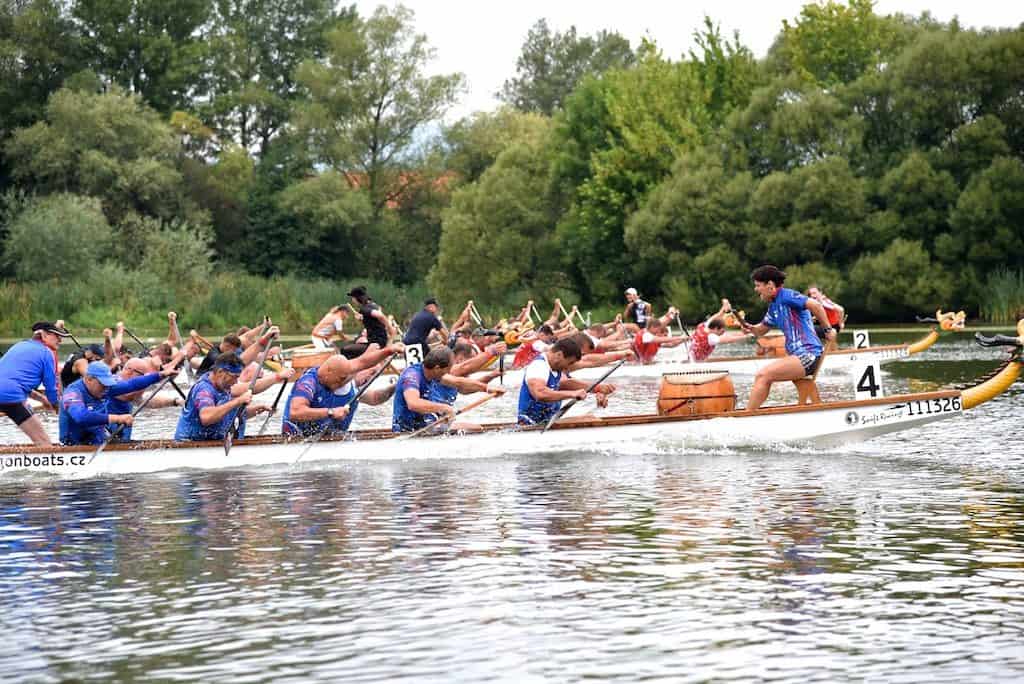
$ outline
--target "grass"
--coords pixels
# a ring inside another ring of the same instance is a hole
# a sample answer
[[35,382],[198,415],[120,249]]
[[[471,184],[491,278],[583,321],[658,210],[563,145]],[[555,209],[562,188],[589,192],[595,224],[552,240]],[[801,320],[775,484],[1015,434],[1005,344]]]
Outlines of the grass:
[[985,284],[981,297],[980,314],[983,319],[996,323],[1015,323],[1018,316],[1024,308],[1024,270],[998,269],[989,276]]

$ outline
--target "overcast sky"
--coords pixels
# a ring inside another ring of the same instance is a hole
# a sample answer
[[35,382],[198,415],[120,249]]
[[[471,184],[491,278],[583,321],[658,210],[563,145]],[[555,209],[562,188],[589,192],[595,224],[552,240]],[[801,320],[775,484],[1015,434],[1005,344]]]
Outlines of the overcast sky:
[[[806,0],[638,0],[610,2],[603,0],[503,0],[407,0],[401,3],[415,12],[416,31],[426,34],[438,54],[431,70],[437,73],[463,72],[468,82],[468,90],[448,118],[456,119],[474,111],[491,110],[499,103],[493,96],[515,72],[516,61],[529,28],[542,17],[554,31],[564,31],[575,24],[579,35],[594,34],[603,29],[617,31],[636,47],[644,36],[652,38],[667,57],[675,59],[693,49],[692,34],[703,26],[703,16],[708,15],[729,39],[738,30],[741,43],[751,49],[758,58],[763,57],[781,28],[783,19],[796,20]],[[876,0],[875,11],[879,14],[901,13],[916,16],[928,10],[934,18],[947,23],[955,16],[967,27],[1017,27],[1024,21],[1024,3],[1016,0]],[[395,2],[355,2],[361,15],[369,16],[380,3],[392,7]]]

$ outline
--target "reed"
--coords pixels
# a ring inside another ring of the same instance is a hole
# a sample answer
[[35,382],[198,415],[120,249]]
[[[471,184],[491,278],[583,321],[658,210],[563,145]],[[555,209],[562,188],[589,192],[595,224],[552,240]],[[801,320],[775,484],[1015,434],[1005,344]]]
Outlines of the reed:
[[288,275],[266,278],[233,271],[219,271],[195,289],[177,292],[151,275],[110,265],[96,267],[80,278],[57,278],[46,282],[24,283],[10,281],[0,282],[0,336],[15,338],[26,336],[34,321],[64,319],[72,330],[96,334],[120,320],[139,333],[163,335],[167,328],[166,312],[170,310],[178,312],[182,330],[192,328],[218,335],[244,324],[253,326],[267,314],[287,333],[306,333],[330,307],[347,302],[346,292],[354,285],[365,285],[373,298],[389,313],[402,321],[421,308],[428,291],[423,283],[406,286],[371,278],[356,278],[342,282]]
[[993,323],[1009,324],[1016,323],[1016,318],[1024,307],[1024,270],[1017,270],[1004,268],[996,270],[990,274],[980,295],[980,314],[983,319]]

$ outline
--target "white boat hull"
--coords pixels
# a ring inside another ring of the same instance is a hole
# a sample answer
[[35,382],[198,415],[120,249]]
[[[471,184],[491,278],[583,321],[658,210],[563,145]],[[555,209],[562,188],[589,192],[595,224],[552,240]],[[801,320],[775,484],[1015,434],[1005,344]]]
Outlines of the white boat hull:
[[668,450],[692,447],[766,448],[782,445],[824,447],[847,444],[961,415],[960,391],[950,390],[856,402],[768,408],[749,413],[741,411],[680,418],[637,416],[558,423],[551,432],[494,425],[482,434],[401,439],[379,430],[353,432],[350,439],[333,441],[323,440],[309,448],[302,442],[285,443],[278,438],[258,438],[237,441],[228,456],[220,443],[185,444],[163,441],[111,446],[90,462],[94,449],[85,447],[47,449],[6,446],[0,454],[0,476],[30,471],[72,478],[121,473],[139,473],[186,469],[212,469],[310,464],[323,461],[422,458],[477,458],[591,449],[608,450],[634,443]]

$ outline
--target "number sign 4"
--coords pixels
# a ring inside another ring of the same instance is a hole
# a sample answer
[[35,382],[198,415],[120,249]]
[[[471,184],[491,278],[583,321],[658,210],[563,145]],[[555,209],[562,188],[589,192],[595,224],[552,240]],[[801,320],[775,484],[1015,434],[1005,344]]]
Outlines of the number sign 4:
[[876,361],[875,363],[863,367],[853,376],[856,378],[855,387],[855,400],[873,399],[884,396],[880,364]]

